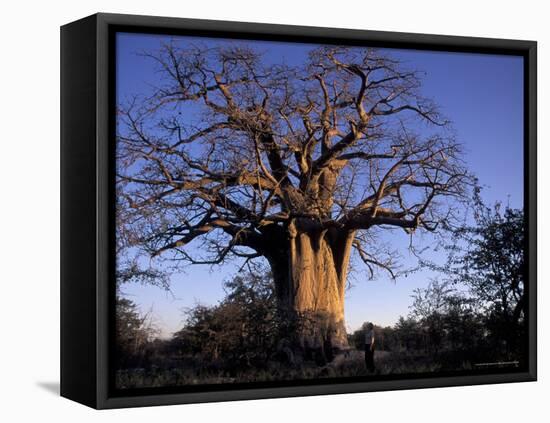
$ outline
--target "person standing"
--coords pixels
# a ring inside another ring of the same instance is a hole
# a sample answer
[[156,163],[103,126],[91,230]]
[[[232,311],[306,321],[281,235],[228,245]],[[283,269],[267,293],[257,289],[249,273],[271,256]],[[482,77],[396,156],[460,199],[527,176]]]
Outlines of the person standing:
[[367,323],[365,330],[365,364],[368,371],[372,373],[375,371],[374,361],[375,339],[374,325],[371,323]]

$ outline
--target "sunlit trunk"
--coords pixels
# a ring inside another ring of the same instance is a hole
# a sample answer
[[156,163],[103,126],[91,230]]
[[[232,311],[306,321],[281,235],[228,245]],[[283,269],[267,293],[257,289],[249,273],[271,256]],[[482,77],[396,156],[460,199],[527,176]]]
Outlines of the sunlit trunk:
[[286,258],[279,256],[279,260],[270,260],[275,281],[277,294],[281,308],[288,311],[298,317],[300,322],[295,338],[302,349],[318,349],[329,345],[335,348],[344,348],[348,346],[344,318],[344,301],[347,273],[352,242],[354,234],[349,232],[342,233],[335,229],[313,232],[300,232],[294,227],[290,227],[286,254]]

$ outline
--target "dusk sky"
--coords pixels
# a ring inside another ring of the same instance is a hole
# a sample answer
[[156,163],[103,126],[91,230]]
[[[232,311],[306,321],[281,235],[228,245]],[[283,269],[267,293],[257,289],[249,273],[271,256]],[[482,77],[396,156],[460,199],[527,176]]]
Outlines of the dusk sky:
[[[470,171],[478,177],[483,188],[483,198],[488,205],[497,201],[519,208],[523,203],[523,61],[522,57],[475,54],[386,49],[392,56],[403,61],[406,67],[424,71],[422,94],[437,101],[446,117],[452,120],[458,141],[464,146],[466,163]],[[184,317],[181,310],[196,304],[214,305],[224,297],[222,282],[234,275],[238,268],[238,264],[228,264],[220,267],[189,265],[184,273],[174,274],[171,283],[171,294],[155,286],[125,284],[121,290],[144,311],[151,311],[164,337],[181,328]],[[434,274],[419,272],[394,282],[383,273],[374,281],[368,280],[365,269],[358,265],[352,277],[353,287],[346,295],[345,313],[348,330],[355,330],[366,320],[382,325],[393,325],[400,315],[407,316],[413,289],[427,286]],[[153,61],[136,53],[144,51],[155,52],[162,43],[174,39],[182,46],[198,38],[118,33],[117,38],[117,102],[121,103],[133,95],[151,93],[151,86],[158,82],[159,75]],[[247,44],[265,52],[265,60],[272,63],[302,64],[308,52],[319,45],[295,43],[247,41]],[[407,248],[409,239],[403,231],[394,233],[387,238],[400,251],[405,265],[415,263],[408,255]],[[232,41],[201,38],[201,42],[213,45]],[[430,236],[417,242],[430,242]]]

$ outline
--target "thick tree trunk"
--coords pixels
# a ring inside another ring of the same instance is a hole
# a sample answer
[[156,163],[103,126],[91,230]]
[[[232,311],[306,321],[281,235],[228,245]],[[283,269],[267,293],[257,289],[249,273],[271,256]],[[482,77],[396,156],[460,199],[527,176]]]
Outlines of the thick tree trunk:
[[293,223],[288,229],[288,236],[285,242],[287,248],[279,248],[277,253],[268,258],[270,262],[275,281],[277,295],[281,308],[298,321],[294,341],[304,350],[333,348],[340,349],[348,346],[344,318],[344,300],[347,272],[354,233],[332,229],[320,231],[300,231]]

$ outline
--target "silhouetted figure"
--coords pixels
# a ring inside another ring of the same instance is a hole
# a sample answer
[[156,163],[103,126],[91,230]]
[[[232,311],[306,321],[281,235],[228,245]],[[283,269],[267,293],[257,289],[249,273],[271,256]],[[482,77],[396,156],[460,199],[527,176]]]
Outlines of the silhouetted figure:
[[368,371],[372,373],[375,371],[374,360],[375,340],[375,336],[374,327],[372,323],[368,323],[365,327],[365,364]]

